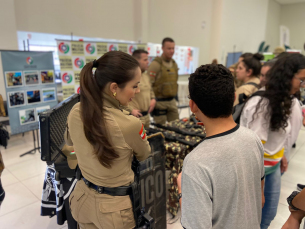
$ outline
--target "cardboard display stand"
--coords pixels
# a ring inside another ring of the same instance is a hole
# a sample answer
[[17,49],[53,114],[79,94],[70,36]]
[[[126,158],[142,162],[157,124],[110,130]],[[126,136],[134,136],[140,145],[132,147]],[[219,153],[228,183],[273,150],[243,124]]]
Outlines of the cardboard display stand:
[[[10,124],[11,132],[12,135],[33,131],[34,149],[22,155],[34,152],[39,149],[39,139],[38,132],[39,126],[38,117],[40,113],[53,107],[57,104],[57,91],[55,81],[53,58],[53,53],[51,52],[11,51],[0,51],[4,82],[5,88],[5,92],[7,96],[7,107]],[[36,141],[38,142],[38,146],[36,146]]]

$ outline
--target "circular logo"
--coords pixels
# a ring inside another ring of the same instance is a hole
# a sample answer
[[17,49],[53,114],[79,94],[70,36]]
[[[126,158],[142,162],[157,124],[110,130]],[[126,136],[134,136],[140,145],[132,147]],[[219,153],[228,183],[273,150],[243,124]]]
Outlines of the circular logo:
[[80,87],[77,88],[77,93],[80,94]]
[[59,51],[62,53],[67,54],[68,53],[70,48],[69,49],[69,45],[64,43],[65,42],[61,42],[58,46]]
[[78,68],[80,69],[84,67],[84,61],[82,59],[78,58],[77,57],[74,61],[74,65]]
[[134,51],[136,49],[132,46],[130,46],[129,48],[129,52],[131,55]]
[[117,49],[114,45],[110,45],[109,47],[109,51],[117,51]]
[[32,57],[27,57],[26,60],[27,64],[30,64],[28,65],[33,64],[33,62],[34,62]]
[[89,43],[89,44],[86,45],[86,52],[90,54],[93,54],[95,51],[95,47]]
[[62,81],[67,84],[71,83],[73,79],[72,75],[68,74],[69,73],[64,73],[62,76]]

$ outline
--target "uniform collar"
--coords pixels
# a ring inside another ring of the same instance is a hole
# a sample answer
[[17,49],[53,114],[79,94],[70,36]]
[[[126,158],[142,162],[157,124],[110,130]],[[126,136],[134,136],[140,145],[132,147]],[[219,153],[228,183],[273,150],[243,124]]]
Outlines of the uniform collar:
[[163,55],[161,55],[161,59],[166,62],[168,63],[173,59],[167,60],[165,59]]
[[109,108],[113,108],[122,110],[125,107],[119,103],[119,101],[114,98],[106,93],[103,93],[104,102],[104,106]]

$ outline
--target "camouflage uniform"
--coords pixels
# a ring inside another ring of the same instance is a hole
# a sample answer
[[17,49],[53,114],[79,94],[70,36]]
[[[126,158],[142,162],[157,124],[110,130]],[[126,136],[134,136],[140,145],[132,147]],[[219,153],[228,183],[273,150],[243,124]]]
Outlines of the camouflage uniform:
[[170,183],[169,196],[167,202],[167,208],[170,213],[174,216],[176,216],[179,208],[177,178],[180,172],[182,171],[183,161],[187,154],[192,151],[194,147],[198,145],[203,139],[205,135],[205,127],[198,125],[190,119],[183,119],[181,120],[176,120],[168,123],[163,126],[163,128],[158,127],[154,129],[163,133],[166,139],[165,145],[166,165],[166,169],[170,170],[171,172],[168,179],[169,185]]

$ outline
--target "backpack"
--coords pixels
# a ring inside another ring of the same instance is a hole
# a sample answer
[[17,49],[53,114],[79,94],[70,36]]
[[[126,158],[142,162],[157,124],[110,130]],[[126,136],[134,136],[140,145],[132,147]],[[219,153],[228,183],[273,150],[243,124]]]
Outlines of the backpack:
[[233,117],[234,121],[238,124],[240,123],[240,118],[244,107],[250,98],[251,98],[255,96],[261,96],[263,95],[265,91],[256,91],[256,92],[249,96],[247,96],[244,94],[240,94],[238,100],[239,98],[239,104],[235,105],[233,109]]

